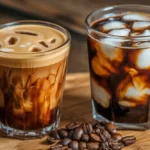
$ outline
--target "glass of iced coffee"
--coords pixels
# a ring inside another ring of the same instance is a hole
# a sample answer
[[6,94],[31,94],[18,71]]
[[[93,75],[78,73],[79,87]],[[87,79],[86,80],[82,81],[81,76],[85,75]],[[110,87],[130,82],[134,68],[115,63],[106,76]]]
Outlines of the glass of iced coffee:
[[33,138],[40,137],[50,132],[54,128],[58,126],[60,118],[60,108],[66,71],[68,57],[70,45],[70,37],[69,33],[65,29],[58,25],[51,23],[39,21],[21,21],[0,26],[0,130],[8,136],[20,138]]
[[92,104],[93,112],[93,118],[97,120],[112,121],[120,128],[125,129],[147,129],[149,126],[149,114],[150,82],[150,6],[132,5],[120,5],[105,8],[97,10],[93,12],[88,16],[86,21],[88,44],[89,64],[90,68],[91,82]]

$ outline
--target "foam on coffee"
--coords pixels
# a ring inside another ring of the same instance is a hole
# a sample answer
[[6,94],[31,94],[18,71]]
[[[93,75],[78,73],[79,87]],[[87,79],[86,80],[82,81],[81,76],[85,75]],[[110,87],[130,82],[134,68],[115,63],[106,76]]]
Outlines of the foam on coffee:
[[[53,28],[47,26],[39,25],[14,25],[16,26],[3,28],[0,31],[0,65],[17,68],[24,68],[37,67],[48,66],[48,65],[56,63],[62,60],[68,56],[68,50],[69,46],[61,48],[61,46],[67,39],[67,37],[61,32]],[[35,57],[33,56],[37,54],[41,54],[41,56],[37,56]],[[1,53],[1,52],[5,52],[6,53]]]

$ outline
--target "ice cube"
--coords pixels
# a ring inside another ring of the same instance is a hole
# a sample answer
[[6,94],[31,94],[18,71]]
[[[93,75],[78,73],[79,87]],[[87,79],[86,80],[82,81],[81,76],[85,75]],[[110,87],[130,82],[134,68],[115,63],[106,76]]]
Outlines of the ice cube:
[[56,81],[61,82],[63,81],[64,74],[66,67],[66,60],[65,60],[60,63],[59,64],[58,70],[56,76]]
[[[29,75],[26,69],[13,69],[9,71],[8,70],[9,77],[9,81],[11,85],[12,86],[18,88],[25,88],[29,77]],[[10,75],[9,73],[10,71]]]
[[123,100],[118,102],[119,104],[120,105],[126,107],[136,107],[136,103],[131,101]]
[[61,98],[61,95],[57,95],[58,91],[61,90],[62,87],[60,86],[60,82],[56,81],[55,82],[52,86],[51,84],[51,88],[50,91],[51,89],[50,93],[51,91],[50,98],[50,104],[51,102],[50,107],[52,109],[56,108]]
[[140,69],[144,69],[149,68],[150,70],[150,49],[142,49],[140,53],[137,55],[137,59],[136,64]]
[[[127,82],[122,89],[117,89],[117,95],[119,104],[120,104],[126,107],[126,106],[131,107],[135,106],[133,104],[134,101],[137,104],[146,104],[148,99],[148,95],[150,94],[150,90],[148,88],[144,88],[144,89],[139,91],[136,87],[135,88],[133,84],[132,86],[131,80],[128,84]],[[123,100],[126,103],[122,103]]]
[[23,107],[25,112],[32,112],[33,110],[33,103],[30,101],[24,101],[23,103]]
[[130,52],[128,56],[129,58],[130,64],[131,62],[133,66],[134,65],[136,68],[141,69],[149,70],[150,68],[150,48],[144,48],[142,49],[134,50],[131,52]]
[[49,89],[50,87],[50,81],[46,79],[42,78],[42,79],[39,78],[36,82],[35,84],[37,88],[40,88],[41,90],[45,90],[45,91]]
[[[127,68],[129,69],[125,69],[125,70],[131,78],[132,83],[135,88],[140,91],[146,87],[149,87],[148,83],[147,85],[148,81],[148,76],[144,74],[139,74],[138,70],[137,70],[133,68]],[[129,81],[128,82],[129,84]]]
[[111,38],[107,37],[109,38],[104,38],[100,39],[100,44],[104,45],[108,45],[116,47],[120,47],[121,46],[121,42],[123,42],[123,40],[119,39],[120,40],[112,38]]
[[125,14],[122,19],[126,21],[150,21],[150,15],[143,13],[131,12],[126,14]]
[[147,75],[143,74],[145,75],[136,75],[132,77],[132,82],[135,88],[140,91],[146,87],[148,87],[148,83],[147,85],[148,81],[148,79]]
[[121,81],[116,90],[116,94],[118,98],[119,104],[122,101],[127,101],[127,103],[124,103],[124,106],[127,106],[129,103],[131,106],[129,107],[133,107],[132,106],[132,102],[136,102],[137,105],[142,104],[146,104],[149,96],[150,94],[150,85],[148,83],[148,77],[144,75],[136,75],[132,77],[133,76],[126,75],[126,77]]
[[95,80],[92,79],[91,81],[92,91],[92,95],[95,101],[96,101],[101,105],[103,106],[101,107],[108,108],[110,106],[110,102],[111,96],[109,92],[103,87],[97,84]]
[[114,29],[122,29],[127,27],[128,26],[124,23],[119,21],[113,21],[109,22],[100,27],[100,28],[102,32],[106,32]]
[[101,50],[104,56],[106,57],[111,61],[116,60],[114,61],[121,62],[123,59],[123,52],[121,48],[118,47],[121,47],[121,40],[118,40],[120,41],[110,38],[103,38],[105,39],[101,39],[100,42],[101,46]]
[[139,91],[136,87],[132,86],[129,86],[129,88],[127,88],[127,90],[124,96],[128,98],[129,99],[131,99],[135,101],[135,102],[144,103],[147,101],[148,97],[149,94],[150,96],[150,90],[147,88],[142,89],[144,90]]
[[[97,75],[102,76],[109,76],[110,74],[110,73],[107,69],[103,68],[103,67],[100,63],[98,57],[94,57],[92,60],[92,68]],[[105,63],[105,62],[104,61],[104,63]]]
[[30,76],[30,84],[31,84],[35,83],[38,79],[44,79],[48,78],[48,77],[50,73],[50,67],[46,66],[48,67],[42,68],[42,67],[38,69],[30,68],[27,69],[27,71]]
[[129,34],[133,37],[140,36],[150,36],[150,30],[145,30],[142,32],[136,32]]
[[150,26],[150,22],[134,22],[132,25],[132,29],[135,31],[143,30],[144,29],[148,29]]
[[115,30],[111,30],[108,34],[114,35],[117,36],[128,36],[130,32],[130,30],[128,29],[117,29]]

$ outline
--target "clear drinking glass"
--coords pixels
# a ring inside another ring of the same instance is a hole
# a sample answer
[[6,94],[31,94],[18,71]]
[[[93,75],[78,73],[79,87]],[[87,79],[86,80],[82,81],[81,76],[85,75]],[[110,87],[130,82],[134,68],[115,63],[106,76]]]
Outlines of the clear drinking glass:
[[[27,26],[25,25],[33,26],[37,25],[41,27],[46,27],[45,35],[41,35],[46,37],[49,29],[53,29],[53,32],[58,32],[65,37],[65,41],[60,45],[54,49],[42,51],[42,47],[43,48],[48,46],[41,41],[41,52],[37,47],[30,53],[8,51],[7,47],[3,51],[1,46],[0,51],[0,130],[8,136],[25,139],[36,138],[40,137],[48,133],[53,129],[58,127],[59,122],[60,118],[60,107],[63,93],[63,89],[65,80],[66,70],[70,46],[71,37],[67,30],[58,25],[51,23],[40,21],[21,21],[7,24],[0,26],[0,41],[3,41],[1,34],[1,29],[8,29],[5,35],[13,32],[13,27],[20,26]],[[18,35],[21,34],[22,38],[26,33],[29,37],[40,36],[28,31],[22,31],[18,30]],[[17,37],[9,39],[9,44],[13,44],[10,47],[12,50],[15,39]],[[19,46],[23,48],[27,47],[31,44],[30,41],[24,45]],[[57,42],[57,38],[50,41],[50,46]],[[8,41],[8,40],[0,43],[4,47]]]
[[[124,13],[131,12],[137,12],[150,14],[150,6],[134,5],[117,5],[119,6],[114,6],[100,9],[93,12],[87,17],[86,22],[88,45],[89,62],[90,70],[91,88],[92,100],[93,118],[97,120],[112,121],[116,124],[118,128],[123,129],[145,129],[149,128],[149,113],[150,81],[150,36],[128,37],[123,37],[115,35],[111,35],[106,33],[101,32],[93,28],[92,24],[100,19],[112,17]],[[137,43],[133,46],[131,46],[131,43]],[[148,43],[146,44],[140,44],[142,43]],[[135,16],[135,20],[137,19]]]

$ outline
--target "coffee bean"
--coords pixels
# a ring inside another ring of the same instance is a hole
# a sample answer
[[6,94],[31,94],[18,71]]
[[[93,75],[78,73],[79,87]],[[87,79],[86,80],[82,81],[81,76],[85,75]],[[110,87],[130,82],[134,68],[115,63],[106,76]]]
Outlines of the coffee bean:
[[112,139],[108,139],[107,141],[108,143],[115,142],[119,142],[117,141]]
[[113,133],[111,136],[112,139],[116,141],[121,141],[122,139],[122,135],[119,133]]
[[50,136],[56,138],[54,139],[58,139],[59,141],[60,137],[57,131],[56,130],[52,130],[54,131],[50,132]]
[[53,137],[48,137],[47,140],[48,145],[49,144],[53,144],[57,142],[57,140]]
[[[55,130],[50,133],[50,137],[48,138],[47,139],[47,143],[51,144],[58,143],[55,145],[50,147],[50,150],[63,150],[61,149],[70,150],[116,150],[120,150],[125,146],[127,146],[136,142],[136,138],[133,136],[122,137],[122,135],[121,134],[116,132],[116,128],[114,124],[112,122],[106,123],[98,123],[92,126],[90,123],[86,123],[82,124],[80,122],[76,122],[74,123],[68,124],[65,129]],[[58,142],[56,141],[61,140]],[[79,140],[79,144],[78,142]]]
[[111,134],[116,132],[116,126],[112,123],[114,122],[110,122],[105,124],[105,128],[110,134],[111,132]]
[[95,128],[95,133],[98,134],[100,133],[101,129],[97,128],[96,130]]
[[68,137],[68,133],[65,129],[62,129],[58,130],[59,137],[60,136],[63,140],[63,138],[67,138]]
[[53,146],[52,147],[51,145],[50,150],[62,150],[63,148],[63,146],[59,144]]
[[104,143],[102,143],[100,147],[100,150],[112,150]]
[[87,149],[90,150],[97,150],[99,147],[99,143],[97,142],[91,142],[87,143]]
[[111,137],[111,136],[107,130],[101,130],[102,134],[104,135],[106,139],[110,139]]
[[100,138],[97,134],[91,133],[90,136],[91,141],[94,142],[100,142],[101,139]]
[[127,137],[123,137],[122,140],[122,141],[126,147],[127,146],[130,145],[136,142],[136,138],[133,136],[125,136]]
[[71,139],[67,138],[66,138],[62,140],[58,143],[64,146],[67,146],[71,141]]
[[91,134],[93,130],[93,128],[91,124],[89,123],[87,123],[86,126],[88,134]]
[[71,141],[68,146],[68,147],[73,149],[74,150],[78,150],[79,145],[77,141]]
[[102,132],[101,131],[99,135],[102,142],[106,142],[106,139]]
[[96,129],[104,129],[104,125],[103,127],[100,123],[98,123],[94,125],[93,128]]
[[108,148],[109,146],[109,144],[106,140],[105,144]]
[[73,133],[72,139],[76,141],[79,141],[83,133],[83,129],[81,128],[76,128]]
[[114,150],[121,150],[124,146],[122,143],[118,142],[113,142],[109,143],[109,146]]
[[73,122],[75,123],[71,123],[67,125],[66,126],[66,127],[68,130],[72,130],[76,128],[80,127],[81,123],[82,122]]
[[70,130],[68,136],[71,140],[73,135],[74,130]]
[[85,134],[89,134],[88,133],[86,126],[86,123],[83,123],[85,124],[81,124],[83,125],[81,126]]
[[89,123],[84,123],[83,125],[82,123],[82,127],[85,134],[91,134],[93,130],[93,128],[91,124]]
[[89,140],[89,135],[87,134],[83,134],[81,137],[81,141],[86,142],[90,141]]
[[85,150],[86,148],[86,143],[84,142],[80,142],[79,145],[79,150]]

